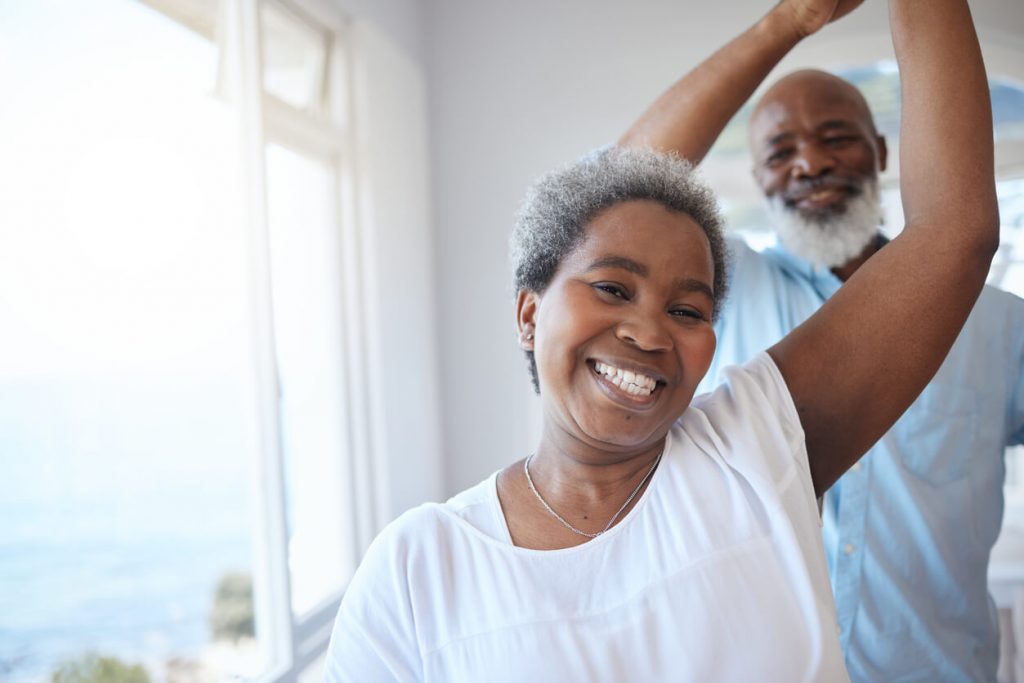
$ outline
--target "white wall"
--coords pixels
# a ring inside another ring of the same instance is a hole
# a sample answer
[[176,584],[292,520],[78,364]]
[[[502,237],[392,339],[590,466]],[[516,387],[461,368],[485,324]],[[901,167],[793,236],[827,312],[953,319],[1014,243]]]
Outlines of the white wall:
[[[442,414],[446,493],[454,493],[530,452],[536,438],[536,403],[531,396],[524,361],[515,343],[513,311],[506,258],[506,243],[518,202],[531,179],[552,166],[570,161],[591,148],[614,140],[652,99],[686,70],[773,5],[772,0],[729,0],[712,4],[693,0],[591,0],[491,2],[480,0],[425,0],[424,13],[430,106]],[[790,64],[860,61],[861,50],[888,49],[886,2],[869,0],[857,11],[799,48]],[[977,0],[971,4],[984,40],[1000,44],[1003,54],[1024,49],[1024,4],[1019,0]],[[846,52],[831,60],[833,48]],[[862,61],[881,57],[871,51]]]
[[322,21],[348,23],[354,94],[354,125],[355,213],[362,230],[359,265],[366,284],[360,294],[366,316],[366,329],[361,331],[367,343],[364,353],[373,424],[363,446],[372,455],[374,488],[366,497],[374,502],[374,520],[363,520],[375,529],[417,503],[442,498],[441,421],[436,317],[435,234],[432,225],[427,72],[424,64],[422,6],[418,0],[296,0],[305,10]]
[[379,523],[385,522],[418,503],[442,496],[441,428],[437,344],[433,232],[431,221],[426,79],[422,68],[370,22],[355,21],[351,35],[354,62],[356,153],[359,190],[357,204],[363,229],[363,266],[366,282],[368,357],[376,422],[372,447],[377,461]]
[[370,27],[387,40],[415,64],[422,66],[425,61],[423,18],[423,3],[418,0],[297,0],[305,3],[330,5],[331,9]]

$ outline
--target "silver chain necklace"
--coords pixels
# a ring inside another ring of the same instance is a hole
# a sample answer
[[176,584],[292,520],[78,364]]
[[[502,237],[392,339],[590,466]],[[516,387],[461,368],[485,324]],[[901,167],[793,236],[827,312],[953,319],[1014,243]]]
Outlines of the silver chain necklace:
[[612,517],[603,530],[595,533],[589,533],[576,528],[554,510],[539,493],[532,480],[529,469],[529,463],[536,454],[532,454],[524,461],[524,471],[530,489],[544,508],[564,526],[572,532],[578,535],[593,539],[607,532],[638,493],[644,484],[650,477],[660,462],[662,454],[658,456],[648,471],[623,504]]

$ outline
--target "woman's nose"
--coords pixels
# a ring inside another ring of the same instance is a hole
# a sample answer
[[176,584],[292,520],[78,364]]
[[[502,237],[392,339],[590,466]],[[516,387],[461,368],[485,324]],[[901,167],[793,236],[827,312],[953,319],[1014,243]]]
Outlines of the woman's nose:
[[619,324],[616,331],[616,335],[619,339],[644,351],[652,352],[668,350],[672,348],[672,337],[661,323],[646,317],[636,316]]

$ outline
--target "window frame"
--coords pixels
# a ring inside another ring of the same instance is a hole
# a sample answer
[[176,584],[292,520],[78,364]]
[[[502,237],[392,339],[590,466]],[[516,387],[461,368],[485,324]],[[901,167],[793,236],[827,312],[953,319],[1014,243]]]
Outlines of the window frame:
[[[353,331],[366,330],[365,274],[362,268],[358,168],[351,122],[353,118],[353,78],[349,19],[318,0],[223,0],[220,35],[226,88],[235,95],[241,131],[248,245],[249,289],[255,363],[257,413],[260,424],[258,463],[253,475],[253,591],[257,641],[270,666],[256,681],[271,683],[294,681],[326,651],[345,584],[304,615],[295,615],[292,609],[280,403],[281,389],[275,349],[266,178],[266,145],[272,142],[326,163],[333,172],[335,189],[335,222],[340,248],[334,259],[335,280],[343,289],[339,327],[348,332],[342,337],[344,415],[339,415],[348,438],[348,452],[338,456],[346,459],[347,482],[339,482],[341,493],[349,503],[348,523],[352,526],[352,557],[360,557],[383,519],[380,495],[383,473],[375,465],[374,410],[368,382],[366,336]],[[312,111],[302,111],[263,89],[261,6],[270,5],[326,37],[321,97]],[[324,539],[328,542],[343,543],[342,539]]]

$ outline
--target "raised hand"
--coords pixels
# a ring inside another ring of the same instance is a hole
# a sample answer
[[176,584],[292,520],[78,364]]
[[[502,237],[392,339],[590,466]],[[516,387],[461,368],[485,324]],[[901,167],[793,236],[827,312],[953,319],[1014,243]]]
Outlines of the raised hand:
[[730,42],[679,80],[651,105],[619,140],[621,146],[645,147],[674,152],[696,164],[700,163],[726,124],[747,100],[776,64],[802,39],[855,9],[864,0],[780,0],[759,22]]
[[861,4],[864,0],[782,0],[777,7],[778,10],[789,14],[792,25],[798,36],[805,37],[817,32],[827,24],[844,16]]

